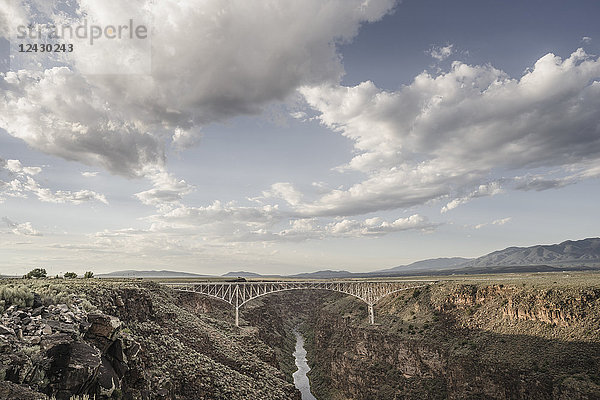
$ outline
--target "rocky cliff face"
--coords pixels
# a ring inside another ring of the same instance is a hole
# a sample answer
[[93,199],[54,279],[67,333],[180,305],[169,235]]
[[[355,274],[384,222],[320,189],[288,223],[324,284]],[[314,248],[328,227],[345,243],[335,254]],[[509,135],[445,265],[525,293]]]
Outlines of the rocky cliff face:
[[582,274],[575,276],[533,276],[493,281],[447,282],[390,296],[376,305],[376,325],[368,325],[366,305],[354,298],[337,293],[317,291],[293,291],[270,295],[248,302],[241,311],[242,329],[233,326],[233,309],[226,303],[193,294],[178,294],[153,283],[132,281],[3,281],[0,287],[0,399],[68,399],[71,395],[90,394],[99,399],[301,399],[291,383],[294,340],[290,330],[299,324],[306,339],[312,389],[319,400],[412,399],[600,399],[600,277]]
[[346,298],[321,308],[312,320],[308,343],[313,391],[319,399],[421,399],[425,398],[476,399],[579,399],[600,398],[600,291],[594,282],[568,286],[538,282],[530,284],[447,283],[390,297],[376,307],[376,327],[366,324],[366,310],[359,302]]
[[[4,311],[0,333],[0,399],[46,399],[49,395],[63,400],[78,394],[89,394],[98,399],[118,398],[131,399],[299,399],[299,394],[279,369],[274,350],[262,342],[254,329],[239,329],[219,316],[219,307],[209,302],[198,302],[152,283],[130,282],[71,282],[58,284],[48,281],[24,282],[5,282],[11,292],[25,293],[26,301],[4,300],[3,307],[10,301],[18,302],[19,306],[9,307]],[[42,293],[43,304],[32,304],[27,295],[36,292]],[[199,312],[198,307],[215,312],[212,316]],[[54,304],[58,298],[65,301]]]
[[31,307],[27,307],[20,309],[13,305],[3,312],[0,327],[0,379],[18,384],[27,385],[35,391],[54,396],[58,399],[68,399],[72,394],[87,393],[100,397],[111,397],[121,386],[121,381],[127,369],[128,356],[133,359],[132,349],[136,346],[119,333],[121,322],[118,318],[104,314],[100,311],[86,312],[81,306],[82,300],[74,297],[71,305],[63,304],[44,306],[37,296]]

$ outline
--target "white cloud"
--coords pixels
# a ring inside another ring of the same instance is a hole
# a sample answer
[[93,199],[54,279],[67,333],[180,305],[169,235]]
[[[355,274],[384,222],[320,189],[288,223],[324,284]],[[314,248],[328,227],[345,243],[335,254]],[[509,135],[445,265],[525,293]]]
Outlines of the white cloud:
[[[506,217],[508,218],[498,219],[491,222],[491,225],[497,225],[499,226],[504,225],[512,220],[512,217]],[[486,226],[490,225],[490,223],[482,223],[480,224],[476,225],[475,224],[474,229],[480,229]]]
[[38,199],[44,202],[59,203],[65,203],[80,204],[84,202],[94,201],[98,201],[105,204],[108,204],[106,197],[102,194],[89,190],[80,190],[75,192],[62,190],[54,191],[48,188],[41,187],[34,179],[28,176],[25,181],[21,186],[22,193],[30,192],[36,195]]
[[267,231],[262,232],[264,236],[261,240],[282,241],[288,241],[286,240],[299,241],[313,239],[338,238],[341,237],[374,237],[383,236],[390,233],[412,230],[423,231],[429,231],[435,229],[437,224],[429,222],[427,218],[417,214],[408,217],[400,218],[390,222],[377,217],[362,220],[346,219],[342,219],[323,224],[318,218],[295,219],[290,221],[290,228],[282,230],[278,232],[272,232],[266,235]]
[[98,201],[108,205],[106,197],[102,194],[89,190],[80,190],[75,192],[63,190],[54,191],[48,188],[42,187],[33,177],[43,170],[39,167],[33,167],[23,166],[19,160],[4,160],[0,158],[0,202],[4,201],[4,196],[13,197],[27,198],[29,194],[33,194],[40,200],[44,202],[78,204],[90,201]]
[[480,185],[478,188],[467,195],[466,196],[454,199],[444,206],[441,210],[442,214],[457,207],[468,202],[473,199],[483,197],[489,196],[493,196],[504,192],[501,186],[500,182],[490,182],[492,183],[484,184]]
[[193,189],[193,187],[185,182],[185,180],[179,180],[167,172],[160,170],[145,174],[149,177],[153,184],[153,188],[149,190],[138,193],[135,195],[143,204],[156,206],[157,207],[169,207],[178,205],[183,196],[190,193]]
[[40,232],[34,229],[31,222],[19,223],[12,221],[7,217],[3,217],[2,220],[7,226],[13,234],[23,236],[43,236]]
[[95,177],[100,173],[98,172],[81,172],[81,175],[85,177],[92,178],[90,177]]
[[331,190],[316,201],[298,206],[305,215],[347,215],[414,206],[450,196],[446,211],[475,197],[498,193],[499,188],[490,187],[491,192],[482,189],[494,174],[502,174],[507,185],[518,185],[516,171],[552,168],[567,171],[580,169],[574,178],[580,180],[593,175],[600,156],[600,68],[600,59],[589,56],[580,48],[565,60],[550,53],[539,59],[518,81],[491,66],[471,66],[455,61],[449,71],[433,76],[425,72],[417,76],[411,84],[393,92],[382,91],[369,81],[353,87],[326,85],[301,88],[301,92],[310,106],[318,112],[322,124],[352,140],[357,154],[347,164],[339,167],[340,171],[358,171],[368,175],[364,180],[345,189]]
[[14,32],[18,22],[29,21],[46,21],[59,25],[68,18],[74,26],[85,18],[99,25],[116,24],[133,16],[152,20],[152,75],[82,75],[77,72],[102,59],[108,59],[127,64],[127,54],[110,52],[102,46],[89,46],[69,54],[60,67],[42,69],[47,65],[57,65],[52,59],[41,60],[42,71],[22,70],[0,76],[0,127],[40,151],[88,165],[99,166],[115,174],[140,177],[150,170],[165,169],[165,143],[180,147],[195,143],[201,126],[242,114],[255,114],[271,102],[282,100],[300,86],[339,81],[344,72],[335,45],[352,40],[362,23],[377,21],[393,8],[395,0],[315,0],[247,3],[242,1],[223,2],[219,0],[204,1],[200,7],[195,0],[133,1],[108,0],[100,1],[78,0],[71,11],[53,5],[57,2],[40,2],[39,7],[21,8],[31,14],[12,19],[18,7],[6,7],[1,17]]
[[453,44],[449,44],[445,46],[434,46],[426,53],[430,55],[430,56],[438,61],[442,61],[446,59],[451,55],[452,55],[454,51],[453,50],[454,45]]
[[583,36],[585,37],[582,37],[581,42],[585,44],[588,44],[592,42],[592,38],[587,36]]
[[38,174],[42,171],[40,167],[23,167],[20,161],[16,160],[9,159],[5,161],[5,168],[9,171],[14,173],[19,174],[23,173],[24,174],[33,176]]
[[491,223],[494,225],[503,225],[507,223],[512,220],[512,217],[508,217],[506,218],[495,220]]
[[432,230],[437,225],[430,223],[425,217],[415,214],[409,217],[397,219],[391,222],[384,221],[377,217],[360,221],[343,219],[345,220],[327,225],[326,232],[334,236],[380,236],[389,233],[410,230]]
[[[167,212],[150,217],[151,221],[160,222],[163,226],[174,227],[199,227],[207,225],[231,225],[235,226],[242,225],[251,227],[255,229],[263,228],[269,224],[280,221],[281,215],[278,207],[269,205],[254,207],[244,206],[240,206],[233,202],[224,204],[219,201],[214,201],[212,205],[200,207],[190,207],[182,205]],[[236,229],[228,229],[232,231]]]
[[20,2],[12,0],[0,0],[0,37],[8,38],[9,36],[15,32],[10,29],[12,27],[25,24],[26,20],[25,9]]
[[270,189],[262,192],[262,198],[266,199],[271,198],[278,198],[282,199],[292,206],[296,206],[300,204],[303,196],[291,183],[283,182],[272,184]]
[[[281,211],[277,206],[266,205],[260,206],[241,206],[233,202],[224,204],[217,200],[212,205],[201,207],[190,207],[181,205],[171,210],[159,210],[159,213],[146,219],[153,225],[146,231],[130,230],[109,231],[98,234],[97,237],[117,237],[125,235],[139,234],[156,237],[167,233],[173,236],[192,237],[205,244],[216,243],[284,242],[345,237],[381,236],[392,233],[410,230],[431,231],[439,224],[432,223],[425,217],[417,214],[404,218],[388,221],[377,217],[361,220],[340,218],[332,221],[320,218],[302,218],[292,217],[290,213]],[[280,228],[287,221],[290,227]]]

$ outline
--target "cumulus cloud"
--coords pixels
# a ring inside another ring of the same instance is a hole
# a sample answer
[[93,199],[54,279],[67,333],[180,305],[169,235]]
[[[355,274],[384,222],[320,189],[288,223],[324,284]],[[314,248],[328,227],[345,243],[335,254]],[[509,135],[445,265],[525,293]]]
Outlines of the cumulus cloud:
[[[166,233],[199,237],[203,241],[207,243],[278,242],[300,241],[344,237],[356,237],[381,236],[392,233],[411,230],[422,231],[433,231],[439,224],[430,222],[426,217],[418,214],[390,221],[377,217],[361,220],[344,218],[328,219],[315,217],[298,218],[293,210],[283,211],[277,206],[270,205],[252,206],[242,206],[234,202],[224,203],[215,200],[211,205],[199,207],[181,205],[170,210],[162,210],[157,214],[147,218],[152,227],[144,233],[148,235],[157,235]],[[119,231],[114,234],[119,237],[124,231]],[[130,232],[124,232],[129,236]]]
[[225,204],[217,200],[210,205],[199,207],[191,207],[182,205],[165,213],[154,216],[149,219],[171,227],[199,227],[205,225],[216,224],[221,225],[226,224],[250,226],[256,229],[264,227],[281,219],[281,215],[277,206],[268,205],[255,207],[238,205],[234,202],[230,202]]
[[270,189],[262,192],[262,199],[277,198],[282,199],[292,206],[296,206],[300,204],[303,196],[291,183],[283,182],[272,184]]
[[584,179],[595,174],[600,153],[600,59],[587,55],[581,48],[564,60],[553,54],[544,55],[518,80],[491,66],[473,66],[454,61],[450,70],[434,76],[424,72],[416,77],[411,84],[393,92],[381,90],[371,82],[364,82],[356,86],[324,85],[301,88],[301,92],[310,106],[320,113],[319,118],[322,124],[352,140],[357,154],[345,165],[338,167],[340,171],[358,171],[367,175],[366,179],[347,188],[332,190],[316,201],[299,207],[307,215],[346,215],[413,206],[448,197],[453,199],[444,207],[446,211],[473,198],[499,193],[499,186],[485,186],[491,175],[502,174],[507,184],[517,185],[517,171],[550,168],[566,171],[580,169],[573,179]]
[[587,36],[583,36],[585,37],[582,37],[581,42],[585,44],[588,44],[592,42],[592,38]]
[[169,207],[179,204],[179,203],[183,196],[190,193],[193,189],[193,187],[185,182],[185,180],[180,180],[166,172],[160,170],[148,175],[153,184],[153,188],[136,194],[136,196],[143,204],[156,206],[160,208]]
[[147,132],[150,127],[140,119],[124,115],[128,109],[124,104],[120,112],[120,105],[107,101],[108,94],[100,87],[93,87],[86,77],[75,73],[66,67],[56,67],[42,71],[21,70],[17,72],[11,71],[0,77],[0,91],[3,95],[0,105],[0,126],[13,136],[23,140],[32,147],[43,152],[88,165],[100,166],[111,172],[127,176],[142,176],[146,165],[163,166],[165,158],[163,149],[156,137]]
[[26,12],[21,3],[21,2],[10,0],[0,0],[0,37],[8,38],[15,32],[10,29],[12,27],[25,24],[26,20]]
[[39,231],[35,230],[30,222],[21,223],[17,223],[13,221],[6,217],[3,217],[2,220],[10,230],[13,234],[23,236],[43,236]]
[[26,198],[31,194],[35,195],[38,199],[44,202],[80,204],[84,202],[97,201],[108,205],[106,197],[102,194],[86,189],[73,192],[73,191],[62,190],[54,191],[49,188],[42,187],[33,177],[42,171],[41,167],[33,167],[23,166],[19,160],[4,160],[0,158],[0,203],[4,200],[5,196],[14,197]]
[[[4,166],[7,170],[16,174],[23,174],[33,176],[38,174],[42,171],[40,167],[23,167],[19,160],[14,160],[10,159],[5,161],[5,165]],[[2,164],[2,160],[0,160],[0,167]]]
[[367,219],[363,221],[349,220],[347,219],[327,225],[325,231],[333,236],[380,236],[389,233],[410,230],[432,230],[436,225],[429,222],[428,219],[418,214],[415,214],[409,217],[397,219],[391,222],[385,221],[378,217]]
[[21,70],[0,75],[0,127],[40,151],[89,165],[100,166],[115,174],[138,177],[150,170],[165,169],[165,143],[173,143],[179,147],[194,143],[202,125],[243,114],[256,114],[270,102],[282,100],[300,86],[339,81],[344,71],[335,45],[349,41],[356,35],[361,24],[378,20],[393,8],[395,0],[326,0],[292,1],[247,3],[242,1],[225,2],[213,0],[203,2],[167,0],[163,1],[141,0],[126,2],[115,0],[98,1],[80,0],[72,4],[57,0],[51,2],[35,2],[37,7],[7,7],[0,16],[14,32],[17,23],[25,21],[42,21],[60,26],[67,20],[74,26],[86,19],[102,26],[119,24],[135,16],[152,22],[152,73],[148,75],[83,75],[78,72],[106,58],[127,65],[127,54],[116,54],[101,45],[85,47],[57,63],[53,59],[41,60],[42,70]]

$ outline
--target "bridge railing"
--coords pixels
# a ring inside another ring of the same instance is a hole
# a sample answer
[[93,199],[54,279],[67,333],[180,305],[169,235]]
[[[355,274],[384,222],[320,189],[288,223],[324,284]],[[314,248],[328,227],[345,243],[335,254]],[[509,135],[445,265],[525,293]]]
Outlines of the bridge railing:
[[395,292],[423,287],[433,283],[433,281],[415,280],[383,281],[384,280],[371,281],[335,280],[337,281],[279,281],[257,282],[176,282],[162,284],[178,291],[192,292],[209,296],[225,301],[235,307],[235,316],[236,326],[239,326],[239,308],[250,300],[272,293],[290,290],[310,289],[336,291],[356,297],[365,302],[368,306],[370,324],[374,324],[374,313],[373,306],[381,299]]

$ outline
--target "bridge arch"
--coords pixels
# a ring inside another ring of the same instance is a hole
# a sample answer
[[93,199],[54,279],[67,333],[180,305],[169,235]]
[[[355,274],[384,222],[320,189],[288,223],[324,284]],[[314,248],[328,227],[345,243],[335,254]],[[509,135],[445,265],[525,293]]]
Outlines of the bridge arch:
[[239,327],[239,309],[246,303],[259,297],[274,293],[293,290],[325,290],[337,292],[356,297],[367,304],[370,324],[374,324],[374,311],[373,306],[381,299],[391,294],[406,290],[414,289],[426,286],[432,283],[431,281],[411,281],[404,280],[400,281],[285,281],[263,282],[212,282],[190,283],[168,283],[164,285],[178,291],[198,293],[227,302],[235,308],[235,324]]

